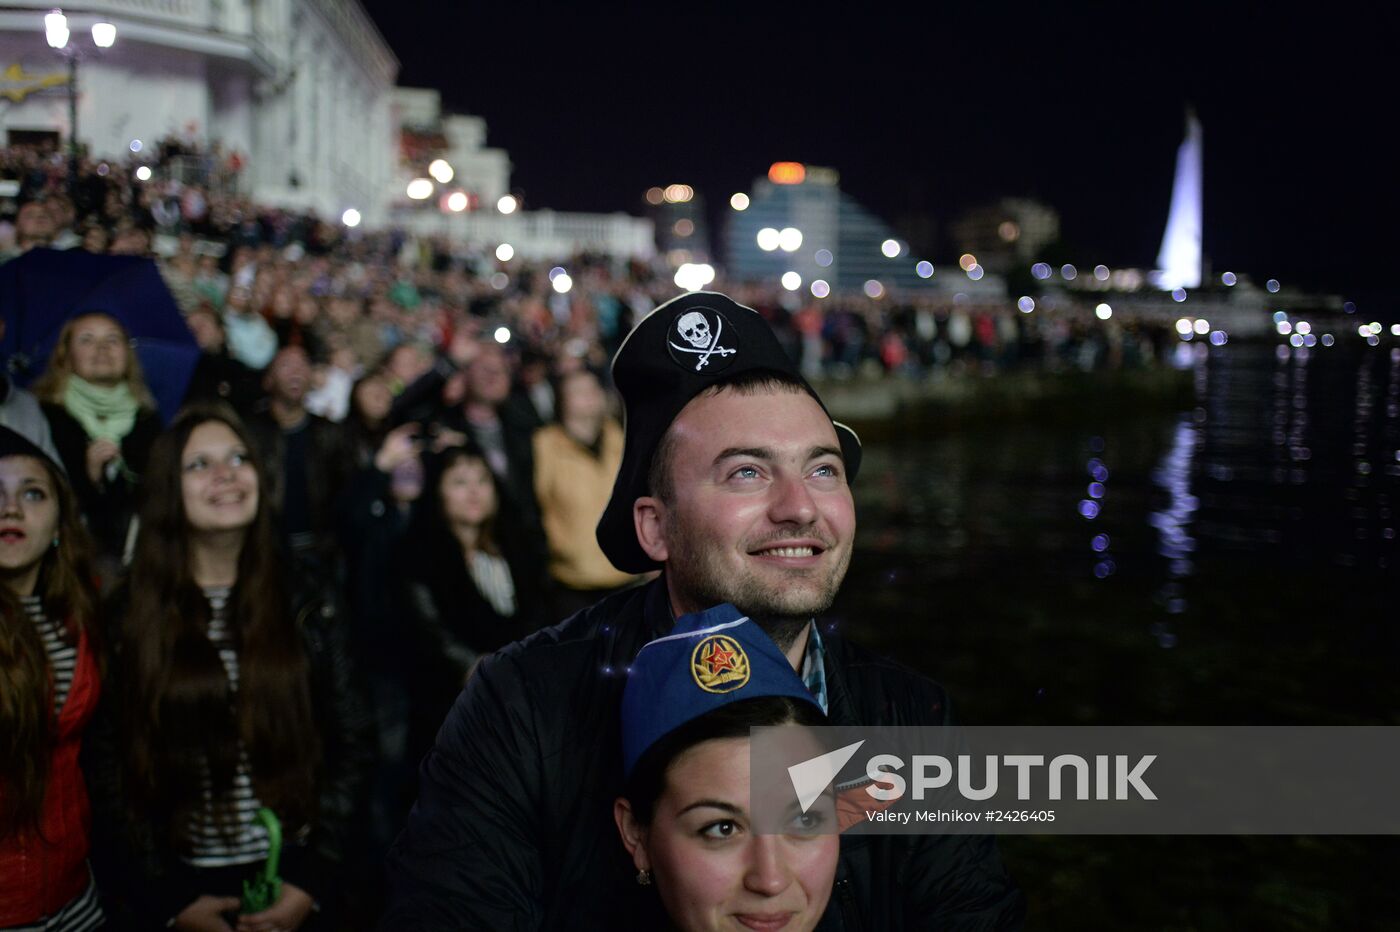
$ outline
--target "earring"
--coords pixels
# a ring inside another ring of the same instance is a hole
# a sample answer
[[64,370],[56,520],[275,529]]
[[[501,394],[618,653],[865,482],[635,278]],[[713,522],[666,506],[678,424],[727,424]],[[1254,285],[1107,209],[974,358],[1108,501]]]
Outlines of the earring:
[[53,540],[51,545],[53,549],[57,549],[59,545],[60,541],[60,537],[56,534]]
[[643,869],[638,871],[636,878],[638,884],[640,885],[647,886],[652,884],[652,875],[650,871],[651,870]]

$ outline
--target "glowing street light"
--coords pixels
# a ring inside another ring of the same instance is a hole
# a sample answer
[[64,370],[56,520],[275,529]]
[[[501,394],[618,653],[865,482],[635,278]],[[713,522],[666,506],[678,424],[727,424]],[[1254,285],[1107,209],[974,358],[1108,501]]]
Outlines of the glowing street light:
[[152,176],[152,172],[149,166],[142,165],[136,169],[135,176],[139,181],[149,181]]
[[573,283],[571,277],[565,273],[554,277],[552,284],[554,291],[560,294],[566,294],[571,290]]
[[509,262],[514,256],[515,252],[512,245],[508,243],[502,243],[496,248],[495,253],[496,258],[502,262]]
[[406,190],[406,194],[410,199],[419,200],[426,200],[433,194],[433,182],[427,178],[415,178],[408,183]]
[[519,205],[517,199],[510,195],[504,195],[498,200],[496,205],[497,209],[501,214],[506,215],[512,214],[518,209]]
[[448,209],[454,212],[462,212],[467,208],[469,200],[467,194],[462,191],[454,191],[447,199],[447,205]]
[[[70,44],[71,34],[67,16],[59,9],[53,9],[44,16],[45,39],[48,45],[61,53],[67,62],[69,71],[67,87],[69,118],[69,185],[76,189],[79,156],[77,99],[78,83],[78,62],[84,55],[75,42]],[[117,33],[115,25],[105,21],[99,21],[92,26],[91,33],[94,45],[100,49],[109,49],[115,44]]]
[[745,211],[750,205],[750,199],[747,194],[740,192],[731,196],[730,203],[731,208],[736,211]]
[[799,229],[792,227],[788,227],[781,230],[779,236],[779,245],[782,250],[789,253],[794,252],[801,247],[803,239],[803,235]]
[[756,242],[760,249],[766,252],[771,252],[779,248],[781,240],[781,235],[776,228],[766,227],[759,230],[756,236]]
[[781,283],[784,288],[789,291],[796,291],[802,286],[802,279],[800,274],[795,271],[787,271],[781,277]]
[[342,222],[346,227],[353,228],[358,226],[361,222],[362,217],[359,211],[354,208],[347,208],[342,215]]
[[51,48],[62,50],[66,47],[70,37],[70,33],[67,22],[67,17],[59,10],[54,10],[44,16],[46,41]]

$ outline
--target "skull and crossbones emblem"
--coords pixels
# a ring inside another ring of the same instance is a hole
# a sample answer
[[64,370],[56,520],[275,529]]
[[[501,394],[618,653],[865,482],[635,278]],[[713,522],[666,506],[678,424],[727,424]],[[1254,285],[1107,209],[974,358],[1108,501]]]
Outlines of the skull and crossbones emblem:
[[726,357],[737,353],[737,349],[723,346],[719,343],[724,321],[718,313],[714,314],[714,328],[711,327],[710,319],[700,310],[692,310],[682,315],[676,322],[676,332],[689,346],[682,345],[673,340],[668,343],[673,350],[699,356],[694,368],[697,372],[709,364],[713,356]]

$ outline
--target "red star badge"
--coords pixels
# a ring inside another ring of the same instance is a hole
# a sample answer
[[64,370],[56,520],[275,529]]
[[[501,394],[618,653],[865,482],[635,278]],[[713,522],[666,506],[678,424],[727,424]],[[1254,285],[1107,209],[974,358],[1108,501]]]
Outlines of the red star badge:
[[726,650],[721,642],[717,641],[712,651],[704,661],[709,665],[711,676],[718,675],[722,670],[734,670],[734,651]]

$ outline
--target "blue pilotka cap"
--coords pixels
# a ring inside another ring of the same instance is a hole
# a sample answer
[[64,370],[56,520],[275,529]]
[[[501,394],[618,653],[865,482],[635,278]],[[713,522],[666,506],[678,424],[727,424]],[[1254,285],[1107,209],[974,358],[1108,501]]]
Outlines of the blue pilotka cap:
[[629,778],[640,757],[656,742],[680,726],[733,702],[771,696],[784,696],[809,702],[820,711],[820,705],[773,641],[756,623],[728,603],[697,613],[682,616],[669,634],[645,644],[631,665],[622,701],[622,738],[625,775]]

